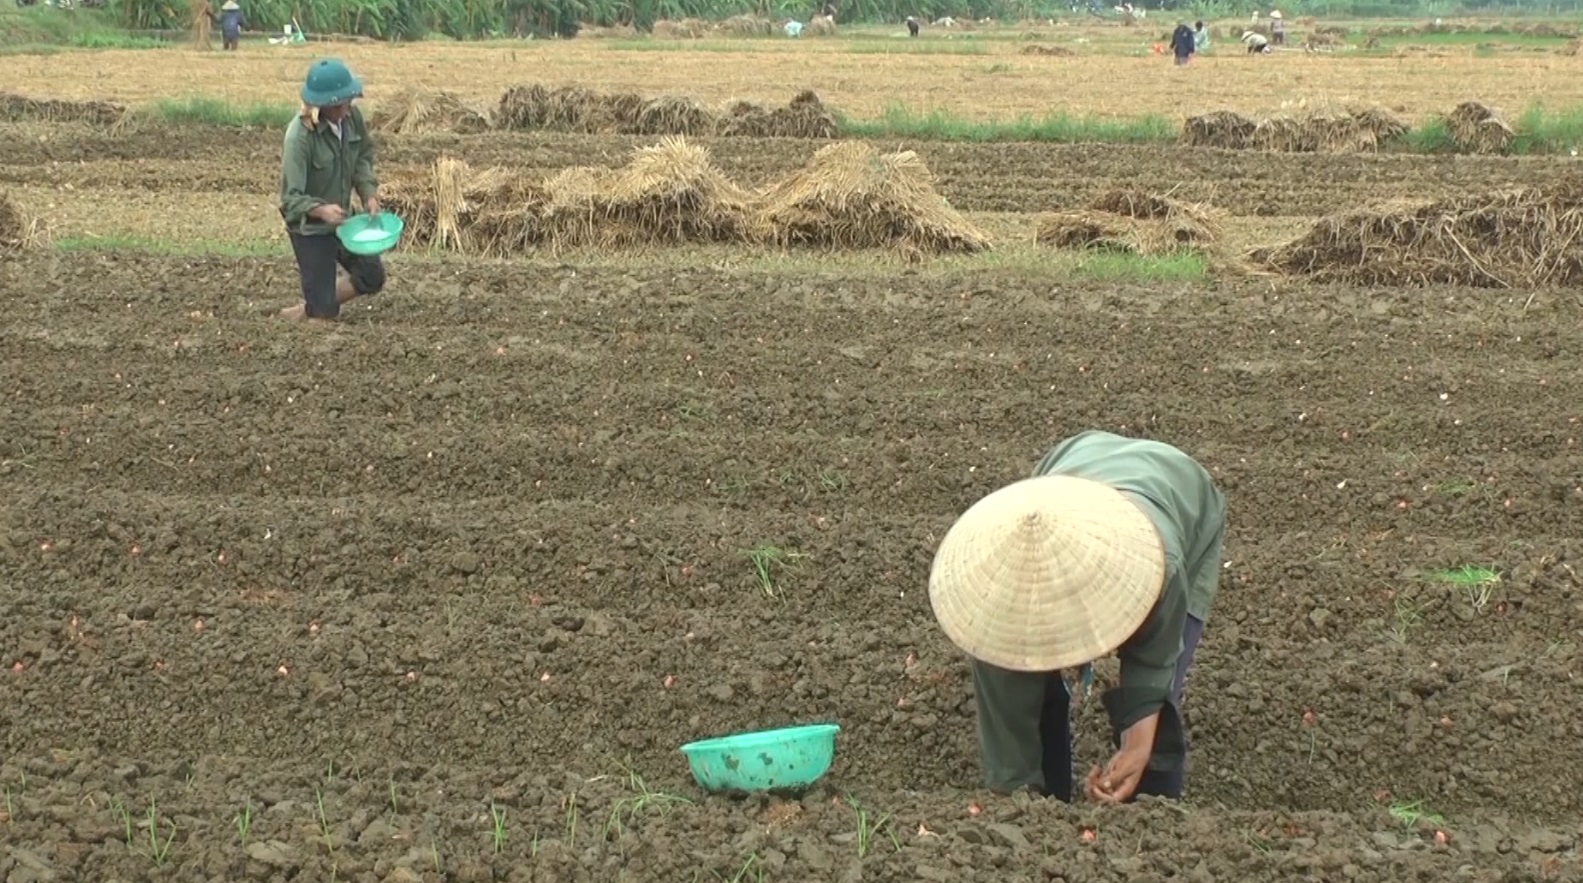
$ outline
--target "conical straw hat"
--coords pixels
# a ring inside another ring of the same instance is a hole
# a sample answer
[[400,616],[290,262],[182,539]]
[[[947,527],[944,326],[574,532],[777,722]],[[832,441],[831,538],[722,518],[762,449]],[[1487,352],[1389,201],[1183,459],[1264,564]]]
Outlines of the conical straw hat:
[[1067,476],[1046,476],[1022,480],[992,493],[969,508],[947,532],[934,558],[930,579],[930,599],[937,620],[950,640],[972,657],[1007,670],[1050,671],[1088,663],[1115,650],[1142,625],[1162,591],[1165,572],[1164,548],[1150,518],[1123,494],[1099,482]]

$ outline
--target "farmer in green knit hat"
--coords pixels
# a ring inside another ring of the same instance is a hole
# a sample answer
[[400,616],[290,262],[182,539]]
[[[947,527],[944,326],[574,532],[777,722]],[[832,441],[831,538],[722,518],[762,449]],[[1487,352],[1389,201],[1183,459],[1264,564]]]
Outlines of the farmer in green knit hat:
[[[341,305],[358,296],[378,294],[385,284],[385,269],[379,257],[355,255],[346,250],[334,232],[350,215],[354,191],[368,215],[380,212],[374,144],[360,111],[352,103],[362,95],[362,84],[340,59],[323,59],[312,63],[301,91],[302,108],[285,133],[281,172],[279,209],[286,225],[301,279],[302,303],[281,311],[289,319],[332,320],[338,317]],[[338,278],[337,266],[347,274]]]
[[1088,430],[1059,443],[1040,460],[1032,474],[979,500],[945,533],[929,577],[931,604],[944,633],[971,658],[985,785],[998,793],[1027,789],[1071,802],[1074,791],[1070,702],[1088,691],[1093,661],[1115,652],[1120,658],[1119,684],[1101,696],[1110,724],[1114,754],[1083,777],[1083,792],[1097,803],[1126,803],[1143,794],[1180,799],[1185,781],[1187,738],[1181,712],[1184,683],[1217,590],[1226,520],[1225,499],[1206,470],[1188,455],[1165,443]]

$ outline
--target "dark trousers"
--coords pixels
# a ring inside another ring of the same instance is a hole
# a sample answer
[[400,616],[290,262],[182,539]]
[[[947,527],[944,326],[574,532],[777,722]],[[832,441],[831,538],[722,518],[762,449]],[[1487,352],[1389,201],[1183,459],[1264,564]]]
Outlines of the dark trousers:
[[[1038,673],[1010,672],[973,659],[974,681],[978,700],[980,737],[987,769],[987,783],[993,789],[1011,791],[1024,786],[1070,803],[1074,796],[1073,747],[1070,712],[1070,696],[1060,672]],[[1205,623],[1189,615],[1184,623],[1182,652],[1178,660],[1169,699],[1179,715],[1185,680],[1203,632]],[[1171,770],[1146,770],[1135,793],[1179,799],[1185,787],[1185,761]],[[1039,722],[1037,745],[1029,732],[1025,737],[1019,721],[1032,719],[1035,714]]]
[[[1049,675],[1040,717],[1040,730],[1043,747],[1042,767],[1046,793],[1066,802],[1072,802],[1074,789],[1073,759],[1072,755],[1073,739],[1070,724],[1070,695],[1062,675],[1058,672]],[[1146,769],[1134,795],[1149,795],[1179,799],[1185,789],[1185,763],[1171,770]],[[1203,622],[1188,615],[1184,629],[1182,654],[1179,658],[1169,700],[1180,711],[1186,675],[1191,665],[1204,628]]]
[[289,232],[301,280],[301,287],[307,316],[315,318],[336,318],[341,306],[337,296],[337,267],[345,268],[350,278],[354,291],[360,296],[378,294],[383,288],[387,277],[380,257],[354,255],[345,249],[339,238],[332,234],[307,235]]

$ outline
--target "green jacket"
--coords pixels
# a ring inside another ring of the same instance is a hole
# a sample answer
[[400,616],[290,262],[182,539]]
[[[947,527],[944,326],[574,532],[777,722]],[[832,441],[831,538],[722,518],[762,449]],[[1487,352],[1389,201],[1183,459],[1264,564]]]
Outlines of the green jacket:
[[337,138],[332,128],[323,121],[310,129],[300,115],[291,121],[284,138],[280,183],[280,213],[291,232],[307,235],[320,235],[334,232],[332,227],[307,216],[318,205],[329,203],[338,204],[350,215],[352,211],[351,198],[354,191],[364,201],[377,195],[378,182],[374,171],[375,145],[360,110],[354,106],[342,123],[343,138]]
[[[1159,600],[1142,626],[1118,650],[1121,683],[1100,697],[1112,725],[1112,744],[1119,743],[1119,733],[1157,710],[1161,716],[1149,768],[1170,771],[1185,762],[1185,732],[1171,693],[1187,617],[1207,621],[1217,589],[1226,516],[1225,499],[1207,471],[1182,451],[1162,443],[1088,430],[1059,443],[1038,462],[1034,475],[1072,475],[1100,481],[1128,495],[1151,519],[1165,546],[1166,576]],[[1041,718],[1049,673],[1010,671],[972,660],[986,785],[994,790],[1013,791],[1026,785],[1045,785]]]
[[[1169,704],[1187,616],[1207,622],[1219,579],[1221,547],[1226,523],[1226,506],[1223,496],[1205,469],[1180,450],[1159,442],[1130,438],[1102,431],[1086,431],[1051,449],[1035,468],[1035,475],[1066,474],[1100,481],[1130,496],[1149,516],[1164,543],[1167,576],[1160,597],[1144,625],[1117,650],[1121,665],[1120,685],[1103,701],[1117,732]],[[1171,738],[1167,728],[1162,720],[1161,737]]]

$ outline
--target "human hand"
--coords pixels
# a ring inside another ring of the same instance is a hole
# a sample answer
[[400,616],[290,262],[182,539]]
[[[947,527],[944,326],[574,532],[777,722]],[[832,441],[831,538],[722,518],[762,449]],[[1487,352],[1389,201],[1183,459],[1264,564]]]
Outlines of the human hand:
[[1097,766],[1092,768],[1086,780],[1086,790],[1090,799],[1103,803],[1122,803],[1132,797],[1141,782],[1150,758],[1150,752],[1123,748],[1102,768]]
[[310,213],[322,222],[334,226],[338,226],[346,220],[346,211],[339,205],[326,203],[315,207]]
[[381,204],[377,195],[363,200],[363,203],[366,213],[371,216],[377,216],[381,210]]

